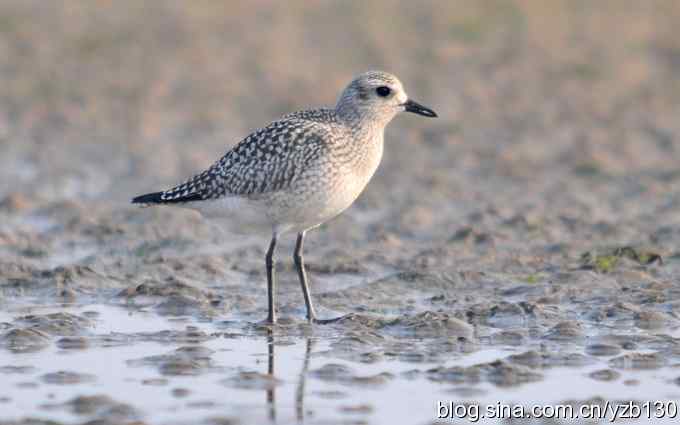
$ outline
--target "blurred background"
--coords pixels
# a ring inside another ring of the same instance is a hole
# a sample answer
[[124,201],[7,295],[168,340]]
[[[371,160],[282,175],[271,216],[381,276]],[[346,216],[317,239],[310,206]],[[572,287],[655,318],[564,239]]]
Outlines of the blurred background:
[[[676,1],[545,1],[539,0],[314,2],[220,1],[181,2],[4,0],[0,7],[0,194],[25,193],[36,199],[114,200],[123,203],[134,194],[174,183],[205,167],[253,129],[291,111],[312,106],[333,105],[340,90],[354,75],[369,69],[383,69],[399,75],[411,96],[439,111],[439,121],[399,118],[388,130],[388,150],[376,182],[369,190],[384,190],[385,175],[398,168],[396,182],[418,179],[424,170],[435,168],[445,176],[454,168],[483,176],[501,174],[503,178],[534,178],[566,168],[616,175],[647,171],[674,173],[680,92],[680,40],[676,32],[680,6]],[[456,191],[457,181],[446,181],[444,192]]]

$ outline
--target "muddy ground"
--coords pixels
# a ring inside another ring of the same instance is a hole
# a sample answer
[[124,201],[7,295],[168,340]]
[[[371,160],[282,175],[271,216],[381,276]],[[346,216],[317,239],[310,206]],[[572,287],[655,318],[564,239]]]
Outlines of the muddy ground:
[[[0,3],[0,424],[92,424],[433,423],[438,401],[461,403],[570,404],[680,400],[680,118],[680,3],[673,1],[613,1],[326,2],[311,6],[300,3],[136,2],[132,1],[62,2],[7,0]],[[183,209],[132,207],[131,196],[167,187],[204,168],[251,130],[287,112],[313,105],[330,105],[352,75],[374,67],[399,74],[411,96],[439,112],[438,121],[400,115],[388,128],[384,162],[364,194],[346,214],[310,233],[305,247],[314,298],[322,317],[349,315],[333,325],[308,326],[291,258],[292,240],[280,248],[280,325],[271,330],[256,324],[266,315],[264,259],[267,236],[235,234]]]

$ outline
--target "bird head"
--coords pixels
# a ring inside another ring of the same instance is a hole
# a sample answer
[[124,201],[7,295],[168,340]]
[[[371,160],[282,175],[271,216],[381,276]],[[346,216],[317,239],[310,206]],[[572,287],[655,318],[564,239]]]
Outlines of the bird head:
[[389,73],[380,71],[369,71],[358,76],[344,89],[338,101],[336,109],[341,115],[354,119],[368,118],[385,125],[400,112],[405,111],[428,117],[438,117],[434,111],[409,98],[404,89],[402,84],[397,77]]

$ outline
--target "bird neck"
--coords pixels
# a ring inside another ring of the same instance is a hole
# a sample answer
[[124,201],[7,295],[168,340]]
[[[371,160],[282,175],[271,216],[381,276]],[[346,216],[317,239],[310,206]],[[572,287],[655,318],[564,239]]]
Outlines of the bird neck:
[[386,125],[391,121],[392,117],[388,117],[383,115],[373,113],[370,111],[359,109],[353,105],[339,104],[336,110],[337,115],[340,119],[351,131],[355,136],[356,139],[362,139],[366,138],[375,139],[382,139]]

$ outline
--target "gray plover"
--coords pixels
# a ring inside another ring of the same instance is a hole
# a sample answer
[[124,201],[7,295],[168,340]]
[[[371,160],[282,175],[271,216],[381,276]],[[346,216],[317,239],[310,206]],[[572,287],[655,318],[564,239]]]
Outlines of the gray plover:
[[395,76],[385,72],[371,71],[359,75],[343,91],[335,107],[294,112],[250,134],[208,169],[171,189],[135,197],[132,202],[138,204],[162,204],[183,206],[200,211],[204,216],[228,220],[235,209],[244,210],[255,221],[265,224],[273,232],[266,256],[266,267],[268,287],[268,323],[276,323],[276,303],[275,252],[278,238],[286,232],[297,232],[297,240],[293,256],[307,309],[307,317],[310,322],[329,322],[317,320],[308,285],[303,258],[303,243],[306,232],[335,217],[351,205],[361,193],[377,169],[382,157],[385,126],[400,112],[406,111],[429,117],[437,117],[434,111],[408,98],[401,83]]

